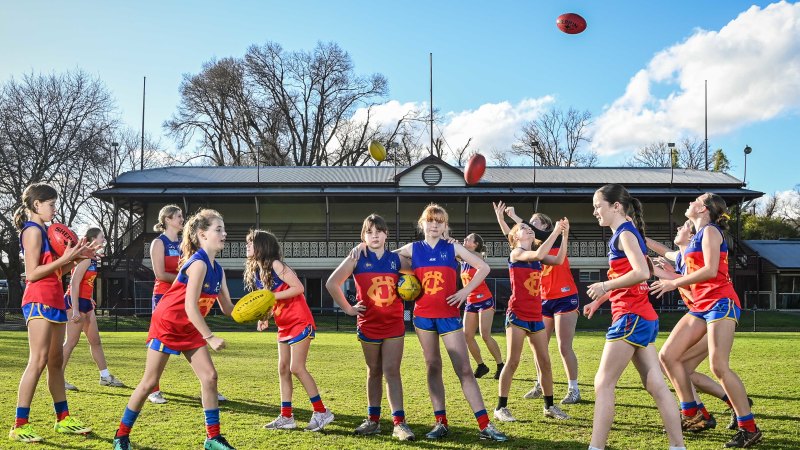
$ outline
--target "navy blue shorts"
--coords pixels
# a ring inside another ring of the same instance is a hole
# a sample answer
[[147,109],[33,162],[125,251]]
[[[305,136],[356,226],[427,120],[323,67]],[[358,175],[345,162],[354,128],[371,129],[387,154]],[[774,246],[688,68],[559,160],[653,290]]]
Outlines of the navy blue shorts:
[[55,323],[66,323],[68,320],[66,310],[58,309],[39,303],[29,303],[22,306],[22,312],[26,322],[26,325],[30,320],[39,319],[43,319]]
[[298,335],[290,337],[286,339],[277,341],[282,344],[293,345],[303,341],[308,338],[313,339],[315,338],[315,331],[312,325],[308,324]]
[[[89,299],[79,298],[79,303],[78,308],[80,313],[87,313],[95,309],[95,305],[93,300]],[[70,295],[65,295],[64,297],[67,309],[71,309],[73,307],[72,300]]]
[[463,322],[461,317],[445,318],[424,318],[415,316],[413,319],[413,323],[416,329],[428,332],[435,332],[440,335],[444,335],[464,329],[463,328]]
[[478,313],[481,311],[495,308],[495,303],[494,299],[490,297],[489,299],[480,302],[469,304],[471,303],[465,303],[465,312],[474,313]]
[[705,320],[708,324],[723,319],[733,320],[738,324],[741,312],[741,310],[730,298],[722,298],[715,303],[711,308],[706,311],[700,312],[691,312],[687,313],[699,319]]
[[552,319],[556,315],[578,312],[579,304],[579,298],[577,294],[575,294],[561,298],[542,301],[542,315]]
[[404,339],[404,333],[403,335],[385,338],[381,338],[377,339],[367,337],[366,335],[362,333],[361,329],[357,329],[357,337],[361,342],[373,344],[382,344],[384,341],[394,339]]
[[650,344],[655,342],[658,332],[659,324],[659,320],[646,320],[635,314],[630,313],[624,315],[614,322],[607,331],[606,340],[611,341],[622,340],[638,347],[646,347]]
[[510,326],[514,326],[521,329],[525,331],[529,334],[537,333],[545,329],[544,321],[527,321],[520,319],[512,312],[508,311],[506,315],[505,323],[506,329]]

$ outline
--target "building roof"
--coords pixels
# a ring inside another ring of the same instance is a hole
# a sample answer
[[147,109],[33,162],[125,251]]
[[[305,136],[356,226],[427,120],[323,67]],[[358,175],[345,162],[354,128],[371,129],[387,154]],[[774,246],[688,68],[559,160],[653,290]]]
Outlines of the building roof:
[[800,269],[800,239],[781,239],[777,240],[745,240],[744,243],[750,248],[764,258],[771,264],[780,270],[795,269]]

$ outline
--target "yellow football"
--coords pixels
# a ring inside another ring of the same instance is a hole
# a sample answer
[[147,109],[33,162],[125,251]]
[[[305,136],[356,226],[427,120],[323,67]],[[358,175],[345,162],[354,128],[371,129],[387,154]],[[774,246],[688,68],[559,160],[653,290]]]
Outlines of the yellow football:
[[276,299],[274,295],[270,290],[265,289],[261,289],[249,293],[240,299],[235,305],[231,315],[234,320],[239,323],[244,323],[256,321],[265,317],[270,310],[276,303]]
[[373,140],[369,146],[369,150],[370,154],[377,162],[381,162],[385,160],[386,156],[386,152],[385,148],[379,141]]
[[414,275],[408,274],[404,274],[399,277],[397,285],[397,294],[405,301],[415,301],[420,294],[421,290],[421,285],[418,279]]

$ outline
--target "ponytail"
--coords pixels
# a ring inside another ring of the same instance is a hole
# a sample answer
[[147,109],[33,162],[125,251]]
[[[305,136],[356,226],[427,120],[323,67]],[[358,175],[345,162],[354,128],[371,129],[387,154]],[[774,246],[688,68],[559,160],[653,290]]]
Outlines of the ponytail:
[[641,202],[637,198],[631,197],[630,207],[630,211],[628,211],[628,215],[633,219],[633,223],[639,232],[644,240],[646,236],[646,227],[644,219],[643,208]]
[[189,218],[184,225],[182,241],[180,246],[181,256],[178,263],[179,268],[195,253],[200,249],[200,243],[198,235],[199,231],[203,231],[207,230],[211,227],[213,220],[218,219],[222,220],[222,216],[217,211],[210,209],[201,209],[194,215]]
[[618,184],[606,184],[596,191],[610,204],[619,203],[622,207],[626,215],[632,219],[634,225],[644,240],[646,234],[646,230],[642,205],[640,201],[630,195],[626,188]]
[[725,200],[719,195],[712,193],[706,193],[703,202],[709,213],[711,223],[716,224],[721,230],[725,231],[729,229],[729,224],[730,218]]
[[18,231],[22,231],[24,227],[25,222],[27,222],[28,218],[25,206],[19,206],[16,210],[14,216],[14,223]]
[[50,200],[54,200],[58,198],[58,193],[53,187],[46,183],[34,183],[27,186],[23,192],[21,202],[21,206],[16,209],[14,216],[14,223],[17,229],[21,232],[24,227],[25,222],[29,220],[28,211],[37,213],[34,203],[37,201],[42,202]]
[[166,221],[167,218],[172,218],[174,214],[181,211],[180,207],[173,204],[163,206],[159,212],[158,222],[153,226],[153,230],[157,232],[163,233],[167,230]]

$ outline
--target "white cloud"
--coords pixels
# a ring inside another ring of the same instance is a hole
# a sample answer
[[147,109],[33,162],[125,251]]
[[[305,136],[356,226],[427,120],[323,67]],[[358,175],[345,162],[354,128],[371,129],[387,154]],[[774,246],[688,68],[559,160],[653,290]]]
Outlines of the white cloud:
[[[761,8],[754,5],[718,31],[697,30],[685,41],[656,54],[645,68],[632,77],[624,94],[600,115],[594,125],[592,147],[600,153],[608,155],[625,151],[656,141],[673,141],[683,136],[701,136],[704,132],[704,80],[708,80],[708,129],[710,135],[722,135],[743,126],[800,110],[800,5],[781,2]],[[661,91],[673,89],[663,97],[652,95],[654,85]]]

